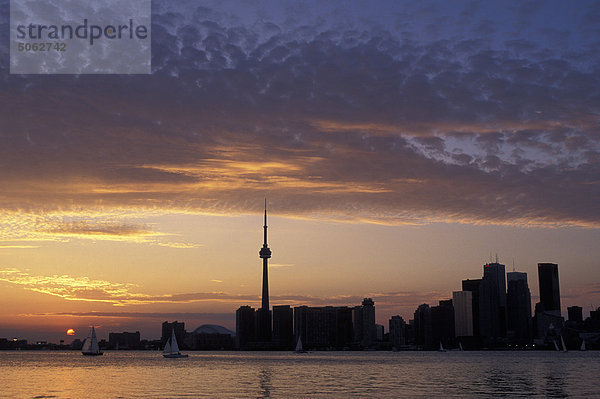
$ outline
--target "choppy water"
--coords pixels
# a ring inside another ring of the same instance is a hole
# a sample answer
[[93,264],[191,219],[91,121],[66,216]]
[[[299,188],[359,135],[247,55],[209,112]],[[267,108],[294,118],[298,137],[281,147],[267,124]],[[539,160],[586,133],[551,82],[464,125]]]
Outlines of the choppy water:
[[253,398],[326,398],[475,397],[600,397],[600,352],[387,352],[319,352],[304,354],[276,352],[191,352],[188,359],[164,359],[159,352],[106,352],[102,357],[86,357],[77,352],[0,352],[0,397],[5,398]]

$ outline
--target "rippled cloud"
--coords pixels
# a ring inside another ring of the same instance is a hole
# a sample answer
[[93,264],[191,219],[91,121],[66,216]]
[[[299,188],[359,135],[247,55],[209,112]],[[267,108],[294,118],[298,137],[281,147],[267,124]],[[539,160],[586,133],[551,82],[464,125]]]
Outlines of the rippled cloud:
[[[436,7],[432,15],[429,2],[381,3],[380,10],[370,10],[361,2],[330,2],[315,9],[298,10],[294,4],[267,2],[253,10],[238,1],[209,6],[192,1],[172,2],[158,1],[153,4],[153,74],[149,76],[10,76],[6,57],[0,57],[0,118],[5,122],[0,129],[0,209],[38,219],[44,213],[99,207],[110,214],[126,208],[150,212],[250,213],[259,211],[261,200],[267,193],[276,213],[286,216],[387,224],[420,224],[438,222],[559,227],[563,226],[600,227],[600,167],[600,72],[598,6],[586,1],[557,10],[548,5],[520,10],[520,5],[491,2],[474,7],[468,2]],[[86,237],[146,241],[158,233],[124,219],[86,225],[81,220],[34,230],[36,238],[63,239]],[[573,18],[560,27],[539,16],[559,17],[564,10]],[[7,29],[0,31],[0,54],[7,54]],[[19,233],[11,229],[1,232],[7,238],[17,238]],[[0,0],[0,9],[7,9],[8,0]],[[442,16],[449,24],[435,24]]]

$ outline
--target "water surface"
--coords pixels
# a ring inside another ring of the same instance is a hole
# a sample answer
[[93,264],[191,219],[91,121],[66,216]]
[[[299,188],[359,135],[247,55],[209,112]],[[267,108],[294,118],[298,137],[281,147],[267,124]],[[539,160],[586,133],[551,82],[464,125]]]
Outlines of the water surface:
[[99,357],[82,356],[80,352],[26,351],[0,351],[0,372],[3,382],[0,397],[5,398],[277,398],[323,398],[478,397],[591,397],[600,395],[600,352],[418,352],[316,352],[305,354],[282,352],[191,352],[188,359],[164,359],[159,352],[107,352]]

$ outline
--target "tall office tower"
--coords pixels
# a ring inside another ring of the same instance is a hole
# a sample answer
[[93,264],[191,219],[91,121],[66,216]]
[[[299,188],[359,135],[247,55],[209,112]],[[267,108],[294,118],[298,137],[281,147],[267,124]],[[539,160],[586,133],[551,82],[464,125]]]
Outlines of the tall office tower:
[[468,279],[462,281],[462,291],[471,291],[472,295],[473,335],[473,336],[478,337],[480,336],[479,308],[479,293],[482,279]]
[[271,342],[272,331],[271,314],[269,308],[268,270],[268,260],[271,256],[271,251],[268,246],[267,241],[267,214],[266,199],[265,199],[264,222],[264,242],[259,254],[260,257],[263,261],[262,299],[262,306],[257,312],[257,339],[261,342]]
[[472,309],[473,303],[471,291],[454,291],[452,300],[454,308],[455,330],[455,337],[473,337],[473,313]]
[[444,347],[454,346],[455,330],[454,309],[451,298],[448,300],[443,300],[439,301],[439,306],[435,306],[431,307],[431,320],[432,340],[434,347],[442,342]]
[[353,309],[352,318],[353,316],[354,341],[361,345],[363,348],[367,348],[373,344],[376,340],[375,313],[374,301],[370,298],[363,298],[362,306],[358,306]]
[[479,305],[480,315],[480,333],[486,344],[494,344],[498,339],[506,336],[506,289],[505,266],[496,262],[494,263],[485,264],[483,268],[484,272],[480,289]]
[[236,310],[236,328],[235,347],[238,349],[246,349],[249,342],[254,342],[256,338],[256,322],[255,309],[248,306],[242,306]]
[[291,350],[295,347],[293,325],[293,309],[288,305],[280,305],[278,306],[273,306],[272,316],[273,314],[273,341],[277,349]]
[[389,339],[392,347],[397,349],[401,347],[406,345],[406,336],[405,332],[406,328],[406,324],[401,316],[397,315],[398,316],[392,316],[389,322]]
[[560,292],[559,287],[558,264],[550,263],[538,263],[538,273],[539,283],[540,301],[543,307],[543,311],[552,313],[557,316],[561,317]]
[[414,314],[414,339],[416,345],[424,348],[429,349],[433,348],[432,330],[431,323],[431,309],[428,304],[421,304],[417,309]]
[[527,279],[527,273],[517,272],[507,272],[507,279],[508,288],[507,293],[507,329],[509,337],[516,343],[521,344],[528,344],[532,338],[531,311],[531,297]]
[[568,320],[572,322],[582,322],[583,320],[583,311],[582,307],[578,306],[572,306],[567,308],[568,314]]

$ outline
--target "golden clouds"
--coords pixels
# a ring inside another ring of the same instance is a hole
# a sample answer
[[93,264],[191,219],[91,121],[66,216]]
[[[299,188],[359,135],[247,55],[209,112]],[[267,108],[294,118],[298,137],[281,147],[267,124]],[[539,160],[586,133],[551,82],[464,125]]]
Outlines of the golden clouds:
[[0,241],[8,242],[0,245],[0,249],[21,249],[38,248],[40,245],[16,244],[14,242],[65,242],[73,240],[93,240],[123,242],[153,245],[182,249],[197,248],[202,245],[195,243],[177,242],[172,239],[174,234],[155,231],[153,226],[135,221],[165,212],[161,211],[126,209],[89,209],[85,211],[70,210],[66,211],[60,210],[36,213],[32,212],[12,212],[8,211],[0,212]]
[[243,302],[255,302],[259,297],[252,295],[237,295],[220,292],[172,294],[153,295],[139,292],[139,285],[128,283],[119,283],[110,281],[65,275],[52,275],[48,276],[34,275],[15,268],[0,269],[0,281],[21,287],[26,290],[36,292],[61,298],[70,301],[80,301],[106,303],[118,306],[153,304],[177,304],[207,301],[216,301],[236,303]]

